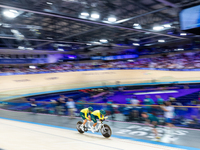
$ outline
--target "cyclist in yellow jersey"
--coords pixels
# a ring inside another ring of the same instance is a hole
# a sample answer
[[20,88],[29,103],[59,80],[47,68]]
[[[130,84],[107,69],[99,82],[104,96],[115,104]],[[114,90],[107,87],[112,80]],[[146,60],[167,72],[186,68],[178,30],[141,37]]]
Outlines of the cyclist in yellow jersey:
[[97,124],[97,119],[102,120],[104,120],[104,115],[107,113],[103,110],[97,110],[93,112],[92,111],[91,118],[94,123],[91,129],[91,130],[94,134],[94,129]]
[[92,107],[88,107],[88,108],[83,109],[80,111],[80,115],[84,121],[82,125],[79,127],[83,130],[81,131],[84,131],[85,124],[87,123],[87,120],[91,121],[91,116],[90,116],[93,110],[93,108]]

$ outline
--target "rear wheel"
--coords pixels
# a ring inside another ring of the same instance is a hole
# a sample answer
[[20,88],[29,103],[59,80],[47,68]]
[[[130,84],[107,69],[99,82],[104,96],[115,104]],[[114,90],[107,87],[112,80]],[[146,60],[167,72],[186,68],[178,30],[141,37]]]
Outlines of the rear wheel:
[[101,127],[101,131],[102,135],[106,138],[108,138],[112,135],[112,131],[110,127],[106,124],[105,124]]
[[79,133],[84,133],[84,131],[82,131],[80,127],[83,123],[80,121],[78,121],[76,127]]

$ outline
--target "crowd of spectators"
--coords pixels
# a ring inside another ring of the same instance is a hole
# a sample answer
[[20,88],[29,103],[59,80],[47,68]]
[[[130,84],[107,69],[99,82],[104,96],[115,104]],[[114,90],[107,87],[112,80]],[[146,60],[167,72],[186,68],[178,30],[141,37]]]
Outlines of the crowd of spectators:
[[[127,104],[132,104],[131,106],[127,107],[122,111],[121,111],[126,117],[126,121],[141,121],[141,119],[140,117],[142,112],[147,112],[152,114],[156,116],[161,119],[163,117],[164,113],[164,112],[161,108],[167,104],[168,103],[170,103],[170,105],[177,106],[182,106],[181,102],[177,101],[175,97],[171,96],[170,96],[166,99],[162,98],[160,95],[156,95],[156,100],[154,100],[148,95],[146,95],[144,99],[138,99],[138,97],[134,96],[131,98],[127,98]],[[174,124],[178,125],[178,126],[182,125],[187,127],[196,128],[200,128],[200,124],[199,115],[200,112],[198,108],[175,107],[175,109],[173,106],[175,116],[174,117],[172,120]],[[197,99],[197,104],[193,105],[195,106],[197,105],[198,107],[198,101]],[[142,105],[144,106],[139,106]]]
[[85,63],[77,62],[70,62],[63,64],[50,64],[41,66],[23,67],[0,67],[0,74],[3,73],[9,75],[9,74],[20,73],[30,74],[39,73],[61,72],[74,71],[78,71],[94,69],[110,69],[114,68],[118,69],[139,68],[150,68],[154,69],[158,68],[163,69],[195,69],[200,68],[200,52],[192,52],[188,53],[162,56],[147,58],[140,58],[133,60],[116,61],[98,62],[89,62]]
[[32,112],[35,113],[39,112],[38,111],[38,107],[39,109],[38,105],[39,106],[43,105],[41,106],[46,106],[46,108],[49,114],[50,113],[54,113],[60,116],[60,115],[67,114],[72,118],[75,116],[75,109],[76,109],[74,100],[72,99],[74,98],[69,98],[64,95],[59,95],[61,96],[57,99],[52,99],[49,101],[37,101],[33,98],[28,99],[24,99],[26,103],[27,102],[30,103],[30,107]]
[[[61,115],[67,115],[73,118],[78,115],[81,109],[91,106],[95,109],[105,109],[109,119],[121,121],[135,121],[142,122],[141,113],[146,112],[151,113],[158,117],[162,120],[164,112],[159,106],[164,106],[166,102],[170,102],[173,106],[178,106],[175,110],[176,115],[173,120],[174,124],[183,125],[187,127],[200,128],[199,116],[200,112],[199,108],[193,108],[179,107],[184,105],[180,101],[171,95],[165,98],[160,95],[155,95],[155,99],[153,95],[146,95],[142,98],[137,96],[127,96],[126,100],[126,104],[132,104],[130,105],[118,105],[119,103],[112,96],[110,97],[109,93],[115,94],[121,92],[117,89],[113,90],[109,88],[107,90],[99,89],[95,89],[93,92],[93,89],[81,90],[81,92],[85,93],[91,93],[88,98],[84,97],[80,97],[80,98],[76,100],[75,97],[68,97],[61,95],[57,98],[46,100],[48,101],[37,101],[32,98],[24,100],[30,104],[28,109],[34,113],[45,113]],[[200,92],[195,94],[196,98],[196,102],[192,101],[191,104],[187,104],[190,106],[199,106],[199,102],[198,98],[200,98]],[[94,105],[90,103],[97,103],[93,100],[99,100],[101,97],[100,103],[107,103],[104,105]],[[106,96],[101,94],[106,94],[106,90],[108,92]]]

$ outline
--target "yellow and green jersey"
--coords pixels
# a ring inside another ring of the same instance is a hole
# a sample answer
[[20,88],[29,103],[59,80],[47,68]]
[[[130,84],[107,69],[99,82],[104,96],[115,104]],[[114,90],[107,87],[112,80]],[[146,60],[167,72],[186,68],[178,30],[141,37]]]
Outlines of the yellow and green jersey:
[[86,119],[90,119],[88,117],[89,109],[87,108],[83,109],[80,111],[80,112],[84,114]]
[[103,120],[104,119],[104,115],[103,114],[101,118],[100,110],[97,110],[91,113],[91,114],[98,117],[100,119],[98,120]]

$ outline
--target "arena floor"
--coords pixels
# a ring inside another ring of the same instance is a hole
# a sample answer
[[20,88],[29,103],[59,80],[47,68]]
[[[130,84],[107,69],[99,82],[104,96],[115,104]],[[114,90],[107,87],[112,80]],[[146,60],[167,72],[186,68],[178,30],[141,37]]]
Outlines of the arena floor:
[[[133,149],[146,150],[199,150],[199,148],[190,147],[177,144],[179,141],[183,141],[183,139],[174,138],[174,141],[166,141],[168,137],[164,137],[161,142],[156,142],[151,139],[146,140],[141,137],[145,133],[144,130],[149,131],[149,129],[144,127],[142,132],[138,130],[137,131],[138,125],[130,125],[126,127],[123,122],[119,128],[116,127],[116,122],[109,124],[113,131],[113,135],[108,139],[104,138],[100,133],[92,134],[91,132],[82,134],[78,133],[75,128],[75,122],[81,119],[69,119],[66,117],[61,117],[48,115],[39,114],[35,115],[29,113],[15,112],[4,110],[0,110],[0,116],[2,117],[0,120],[0,150],[64,150],[68,149],[75,150],[92,150],[90,149],[103,150],[101,149],[110,150],[114,149],[121,150],[129,150]],[[194,134],[187,134],[185,137],[186,140],[185,143],[190,143],[189,141],[195,138],[200,139],[196,136],[191,136]],[[179,136],[183,135],[183,131],[188,132],[190,131],[180,130],[176,132],[179,133]],[[52,122],[52,124],[43,124],[43,122],[48,120]],[[7,118],[3,118],[4,115],[7,114]],[[62,122],[63,126],[57,125]],[[198,136],[200,132],[195,131]],[[195,142],[198,146],[199,142]],[[29,120],[25,119],[29,117]],[[56,117],[57,120],[53,118]],[[129,131],[132,129],[134,131]],[[71,127],[74,125],[74,128]]]

